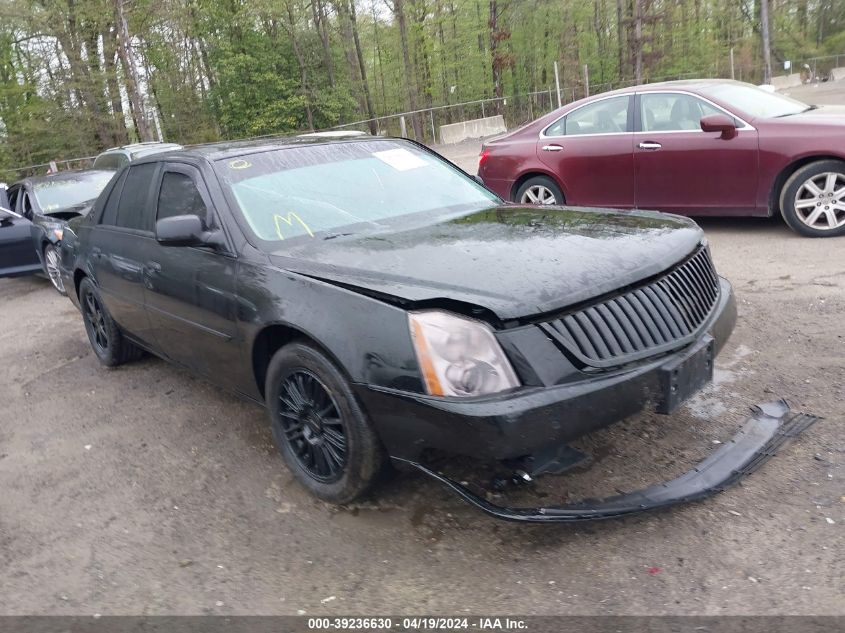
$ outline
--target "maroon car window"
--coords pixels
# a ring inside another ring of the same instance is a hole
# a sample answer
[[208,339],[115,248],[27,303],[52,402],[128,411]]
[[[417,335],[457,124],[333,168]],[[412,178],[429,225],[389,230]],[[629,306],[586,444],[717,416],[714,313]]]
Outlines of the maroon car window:
[[544,132],[546,136],[554,136],[592,134],[606,134],[627,132],[629,96],[623,95],[597,101],[583,106],[569,113],[564,117],[553,124]]
[[642,129],[647,132],[662,131],[693,131],[700,130],[700,119],[705,116],[715,114],[724,114],[721,110],[702,100],[691,95],[680,93],[644,93],[640,95]]

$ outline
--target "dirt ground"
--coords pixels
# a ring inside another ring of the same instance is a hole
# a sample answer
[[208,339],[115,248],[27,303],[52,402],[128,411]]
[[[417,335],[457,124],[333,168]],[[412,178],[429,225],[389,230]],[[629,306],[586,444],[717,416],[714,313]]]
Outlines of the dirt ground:
[[[577,526],[522,526],[489,519],[420,475],[400,474],[365,502],[342,510],[314,500],[294,482],[274,449],[264,411],[152,357],[111,371],[100,366],[89,349],[79,313],[41,278],[0,280],[0,567],[0,614],[572,614],[845,614],[845,448],[842,425],[845,414],[845,239],[814,240],[797,237],[778,220],[703,220],[718,270],[735,284],[740,323],[718,361],[715,383],[671,418],[644,414],[583,440],[596,459],[588,469],[543,483],[546,493],[563,499],[628,489],[684,471],[738,428],[751,404],[783,397],[795,408],[825,417],[739,486],[705,502],[624,520]],[[472,169],[479,145],[467,144],[446,151]]]

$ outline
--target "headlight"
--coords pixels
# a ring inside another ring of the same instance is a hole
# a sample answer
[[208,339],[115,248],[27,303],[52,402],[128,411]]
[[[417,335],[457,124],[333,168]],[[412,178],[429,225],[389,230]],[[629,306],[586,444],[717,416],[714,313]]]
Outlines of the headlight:
[[43,227],[59,241],[62,241],[64,225],[59,223],[45,223]]
[[519,386],[519,381],[503,351],[487,325],[479,321],[440,311],[418,311],[409,313],[409,325],[418,361],[427,391],[430,395],[445,396],[476,396],[493,393]]

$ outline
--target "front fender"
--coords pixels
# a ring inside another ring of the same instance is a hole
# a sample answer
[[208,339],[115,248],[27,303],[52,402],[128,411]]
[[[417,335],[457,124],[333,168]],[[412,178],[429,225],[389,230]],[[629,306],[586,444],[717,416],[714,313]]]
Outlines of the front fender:
[[259,333],[267,327],[278,324],[300,331],[323,347],[349,377],[350,381],[421,393],[423,388],[411,339],[406,312],[403,308],[331,283],[263,264],[244,263],[238,275],[239,319],[243,336],[251,352]]

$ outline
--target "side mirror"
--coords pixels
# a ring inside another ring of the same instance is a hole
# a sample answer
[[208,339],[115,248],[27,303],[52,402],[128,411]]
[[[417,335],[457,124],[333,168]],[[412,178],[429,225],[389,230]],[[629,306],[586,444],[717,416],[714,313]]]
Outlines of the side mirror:
[[197,215],[181,215],[161,219],[156,222],[155,229],[156,240],[161,244],[167,246],[190,246],[207,245],[213,242],[210,238],[210,232],[204,230],[202,221]]
[[737,134],[735,121],[730,117],[723,114],[712,114],[701,118],[700,125],[703,132],[717,132],[721,133],[721,138],[727,140],[734,138]]

